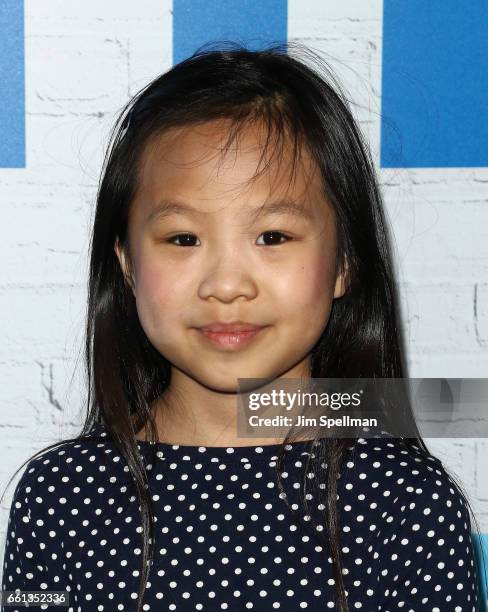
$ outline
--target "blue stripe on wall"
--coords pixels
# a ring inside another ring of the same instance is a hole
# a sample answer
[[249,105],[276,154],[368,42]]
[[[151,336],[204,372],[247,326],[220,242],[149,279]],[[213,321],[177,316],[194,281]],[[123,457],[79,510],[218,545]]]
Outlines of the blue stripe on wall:
[[265,47],[272,43],[287,43],[287,0],[240,0],[236,2],[232,0],[173,0],[173,63],[175,64],[192,55],[201,45],[210,42],[230,41],[240,43],[254,50]]
[[0,0],[0,84],[1,92],[0,115],[0,167],[7,168],[25,168],[25,80],[24,57],[24,5],[23,0]]
[[384,0],[383,32],[382,91],[381,167],[488,167],[488,107],[487,84],[488,62],[488,13],[486,0],[470,0],[466,2],[445,2],[441,0],[410,0],[406,3],[399,0]]

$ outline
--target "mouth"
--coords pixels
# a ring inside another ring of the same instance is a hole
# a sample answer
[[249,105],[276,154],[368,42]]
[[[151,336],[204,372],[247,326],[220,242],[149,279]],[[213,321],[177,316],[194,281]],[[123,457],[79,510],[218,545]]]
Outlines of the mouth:
[[198,328],[207,331],[217,333],[238,333],[243,332],[254,331],[260,329],[265,326],[250,323],[242,321],[234,321],[229,323],[221,322],[216,322],[205,325]]
[[246,324],[238,325],[227,325],[219,324],[219,325],[197,328],[200,337],[214,346],[231,349],[237,349],[248,344],[258,336],[262,334],[262,331],[268,326],[258,326]]

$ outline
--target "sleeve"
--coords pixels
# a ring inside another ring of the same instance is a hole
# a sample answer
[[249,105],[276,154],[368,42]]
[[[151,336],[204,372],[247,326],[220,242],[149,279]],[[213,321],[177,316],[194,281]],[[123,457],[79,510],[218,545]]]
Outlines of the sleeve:
[[476,569],[474,548],[471,538],[471,520],[464,497],[447,473],[436,469],[437,476],[428,476],[407,489],[407,493],[397,498],[397,517],[391,517],[391,529],[380,550],[377,579],[381,602],[377,610],[385,612],[401,609],[414,612],[477,612],[479,604],[478,589],[478,574]]
[[[47,543],[53,536],[49,522],[41,486],[44,480],[42,476],[38,478],[29,473],[29,464],[15,489],[9,513],[4,555],[2,586],[2,591],[61,591],[68,590],[62,580],[63,572],[59,555],[53,554],[48,557]],[[10,604],[2,607],[2,612],[20,612],[29,606],[16,607]],[[37,604],[36,609],[47,610],[60,610],[59,606]]]

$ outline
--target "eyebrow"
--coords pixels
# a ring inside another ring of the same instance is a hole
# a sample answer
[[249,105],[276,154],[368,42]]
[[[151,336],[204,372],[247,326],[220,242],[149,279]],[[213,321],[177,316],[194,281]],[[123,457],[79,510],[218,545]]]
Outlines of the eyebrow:
[[[311,221],[316,220],[313,212],[308,208],[293,200],[285,199],[265,204],[257,207],[244,207],[243,209],[254,223],[260,215],[264,216],[277,215],[291,215]],[[199,210],[188,203],[180,201],[167,199],[163,199],[150,213],[146,219],[147,224],[157,219],[162,219],[177,215],[185,215],[199,217],[205,216],[209,212]]]

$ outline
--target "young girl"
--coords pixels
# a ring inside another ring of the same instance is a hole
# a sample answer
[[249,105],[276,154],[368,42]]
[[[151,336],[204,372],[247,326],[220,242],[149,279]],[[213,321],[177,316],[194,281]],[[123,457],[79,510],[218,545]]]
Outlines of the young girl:
[[[328,69],[308,50],[308,64],[286,48],[255,51],[240,48],[199,52],[153,81],[127,105],[115,126],[100,185],[92,238],[86,337],[89,409],[81,435],[48,447],[29,462],[13,496],[4,559],[3,590],[45,592],[44,604],[54,601],[53,591],[65,593],[69,611],[256,610],[383,610],[476,611],[478,602],[476,570],[467,500],[439,460],[430,454],[421,438],[385,437],[325,438],[318,435],[302,439],[238,436],[237,426],[238,379],[407,377],[387,228],[372,161],[342,92]],[[14,601],[7,610],[22,608]]]

